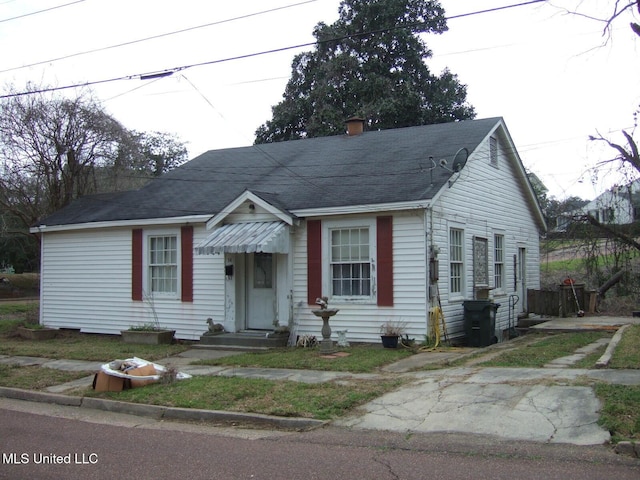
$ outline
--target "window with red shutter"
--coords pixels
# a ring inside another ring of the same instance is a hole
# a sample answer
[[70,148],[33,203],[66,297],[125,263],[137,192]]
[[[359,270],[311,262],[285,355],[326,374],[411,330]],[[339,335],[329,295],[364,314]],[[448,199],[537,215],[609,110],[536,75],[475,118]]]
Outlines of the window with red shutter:
[[[333,220],[322,222],[315,220],[307,221],[308,269],[308,301],[310,305],[315,304],[315,299],[325,294],[339,301],[375,302],[380,306],[394,306],[393,261],[393,216],[381,216],[376,218],[364,219],[359,221],[341,220]],[[373,290],[374,280],[377,288]]]
[[179,295],[180,299],[185,302],[193,302],[193,226],[185,226],[181,228],[179,237],[174,233],[149,231],[145,232],[141,229],[133,229],[132,234],[132,300],[141,302],[144,298],[145,291],[152,295],[159,295],[167,297]]

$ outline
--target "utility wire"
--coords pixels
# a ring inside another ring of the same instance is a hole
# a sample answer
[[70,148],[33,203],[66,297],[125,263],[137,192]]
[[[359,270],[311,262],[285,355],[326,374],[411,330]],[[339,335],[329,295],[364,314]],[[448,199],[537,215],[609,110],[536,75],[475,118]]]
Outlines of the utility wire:
[[[84,83],[26,91],[8,94],[0,96],[0,99],[43,93],[68,89],[95,85],[123,80],[129,80],[137,78],[144,80],[154,79],[168,76],[185,69],[211,65],[255,57],[297,49],[312,46],[318,46],[325,43],[340,41],[388,32],[400,29],[416,27],[422,24],[419,23],[398,26],[390,28],[352,34],[325,40],[309,42],[257,52],[181,66],[153,72],[129,75],[96,81],[89,81]],[[526,2],[461,14],[445,18],[450,20],[482,14],[544,2],[545,0],[531,0]]]
[[451,20],[475,15],[479,14],[495,12],[497,11],[514,8],[528,5],[532,4],[541,3],[548,0],[531,0],[517,4],[513,4],[505,6],[492,8],[474,12],[462,14],[454,15],[456,16],[447,17],[447,20]]
[[82,56],[99,52],[131,45],[157,39],[192,31],[199,29],[231,22],[245,19],[306,4],[315,2],[318,0],[309,0],[297,3],[262,11],[209,23],[151,36],[108,46],[62,56],[47,60],[35,62],[17,67],[8,68],[4,70],[0,70],[0,74],[21,69],[28,68],[66,59]]
[[76,0],[78,1],[71,2],[66,4],[60,5],[46,9],[41,10],[21,15],[14,17],[4,19],[0,19],[0,23],[11,21],[43,13],[62,8],[83,2],[87,0]]

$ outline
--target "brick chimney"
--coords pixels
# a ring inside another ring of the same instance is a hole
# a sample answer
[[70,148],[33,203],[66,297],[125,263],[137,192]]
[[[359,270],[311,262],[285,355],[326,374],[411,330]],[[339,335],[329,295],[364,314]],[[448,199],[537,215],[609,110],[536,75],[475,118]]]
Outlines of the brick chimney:
[[359,135],[363,133],[364,127],[364,119],[360,117],[355,117],[355,116],[346,120],[347,128],[347,136],[355,136]]

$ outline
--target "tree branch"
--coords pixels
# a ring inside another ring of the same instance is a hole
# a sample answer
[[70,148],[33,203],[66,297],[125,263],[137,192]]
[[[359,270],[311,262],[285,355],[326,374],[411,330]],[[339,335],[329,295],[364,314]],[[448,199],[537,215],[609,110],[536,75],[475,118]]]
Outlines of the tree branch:
[[640,251],[640,243],[633,238],[625,234],[614,229],[609,226],[598,221],[596,218],[589,214],[582,217],[584,221],[585,220],[590,224],[603,231],[609,234],[614,238],[619,241],[632,247]]

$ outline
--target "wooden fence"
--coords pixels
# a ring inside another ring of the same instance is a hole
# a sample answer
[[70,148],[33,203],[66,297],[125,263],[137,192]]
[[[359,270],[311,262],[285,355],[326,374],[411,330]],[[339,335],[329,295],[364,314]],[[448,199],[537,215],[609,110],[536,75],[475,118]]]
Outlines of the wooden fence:
[[572,285],[559,285],[557,290],[538,290],[528,289],[527,296],[528,313],[556,317],[564,317],[573,316],[577,314],[579,310],[591,313],[595,312],[595,292],[585,290],[584,284],[575,284],[572,289]]

